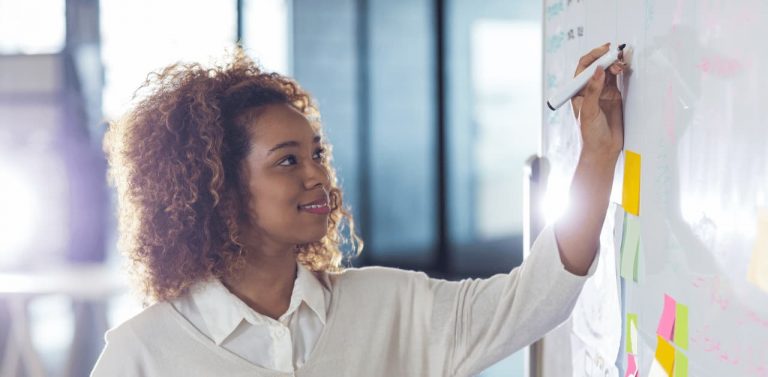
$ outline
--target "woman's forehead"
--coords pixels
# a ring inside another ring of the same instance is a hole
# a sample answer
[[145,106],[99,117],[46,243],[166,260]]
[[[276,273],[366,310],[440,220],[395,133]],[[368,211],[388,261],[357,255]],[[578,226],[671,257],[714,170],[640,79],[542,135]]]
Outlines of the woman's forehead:
[[317,133],[304,115],[290,105],[280,104],[276,105],[269,105],[260,110],[258,115],[250,125],[253,145],[261,147],[270,147],[275,144],[290,141],[295,141],[301,143],[312,143]]

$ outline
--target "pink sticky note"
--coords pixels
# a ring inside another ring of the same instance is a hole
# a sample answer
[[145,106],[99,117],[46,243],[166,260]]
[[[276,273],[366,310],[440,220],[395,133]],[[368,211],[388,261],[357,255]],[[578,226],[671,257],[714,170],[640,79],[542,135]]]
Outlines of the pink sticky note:
[[668,341],[672,342],[672,338],[673,334],[675,319],[676,307],[676,301],[670,296],[665,294],[664,299],[664,306],[663,310],[658,326],[657,330],[657,334]]
[[636,362],[635,355],[631,354],[627,354],[628,360],[627,365],[627,369],[625,375],[625,377],[636,377],[638,371]]

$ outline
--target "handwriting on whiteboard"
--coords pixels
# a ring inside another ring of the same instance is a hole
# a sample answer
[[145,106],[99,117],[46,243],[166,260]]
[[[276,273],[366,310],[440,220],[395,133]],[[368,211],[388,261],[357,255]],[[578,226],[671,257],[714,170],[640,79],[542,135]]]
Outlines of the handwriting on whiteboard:
[[549,19],[554,18],[565,10],[565,7],[562,0],[558,1],[553,4],[546,7],[546,17]]
[[[719,362],[726,363],[745,372],[750,376],[759,377],[768,377],[768,347],[754,347],[750,345],[734,343],[733,339],[723,340],[712,334],[712,324],[707,324],[692,332],[691,341],[704,352],[716,358]],[[737,309],[734,324],[740,327],[749,325],[749,331],[768,331],[768,319],[750,309],[742,310],[732,304],[730,299],[726,297],[728,289],[719,276],[711,276],[703,277],[694,277],[691,283],[693,287],[704,292],[713,306],[723,311],[732,311]],[[722,323],[716,323],[715,326],[722,326]]]
[[697,65],[697,68],[703,73],[712,75],[718,77],[732,77],[741,73],[744,67],[742,63],[735,59],[722,56],[713,55],[713,56],[704,56]]
[[763,377],[768,377],[768,361],[766,361],[768,354],[768,350],[764,347],[760,347],[756,348],[752,346],[739,344],[729,345],[712,335],[712,325],[706,325],[692,334],[691,339],[692,346],[699,348],[706,354],[715,357],[717,362],[726,364],[730,367],[748,373],[743,376]]

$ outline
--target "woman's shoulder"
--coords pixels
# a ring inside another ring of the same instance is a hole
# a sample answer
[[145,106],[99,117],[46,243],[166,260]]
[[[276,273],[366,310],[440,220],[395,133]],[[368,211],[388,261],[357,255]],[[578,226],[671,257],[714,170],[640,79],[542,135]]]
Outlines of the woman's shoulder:
[[371,266],[357,268],[347,268],[338,272],[330,272],[324,273],[326,278],[332,289],[340,289],[349,290],[354,288],[365,290],[370,292],[370,289],[382,289],[393,290],[413,288],[414,285],[419,285],[427,283],[429,278],[424,272],[407,270],[389,267]]
[[137,340],[167,332],[173,326],[168,326],[170,322],[174,322],[173,316],[174,310],[170,302],[161,301],[153,304],[145,308],[139,312],[106,332],[105,339],[108,343],[118,344],[124,341],[134,344]]

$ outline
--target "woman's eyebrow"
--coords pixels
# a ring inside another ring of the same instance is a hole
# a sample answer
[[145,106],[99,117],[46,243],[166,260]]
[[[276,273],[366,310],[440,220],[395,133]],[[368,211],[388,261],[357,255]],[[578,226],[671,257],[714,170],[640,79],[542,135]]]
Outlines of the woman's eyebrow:
[[[301,143],[297,141],[286,141],[281,143],[280,143],[275,146],[268,151],[268,155],[269,154],[277,150],[282,148],[293,147],[297,147],[301,145]],[[313,139],[313,143],[316,144],[320,143],[321,137],[322,136],[316,135]]]

